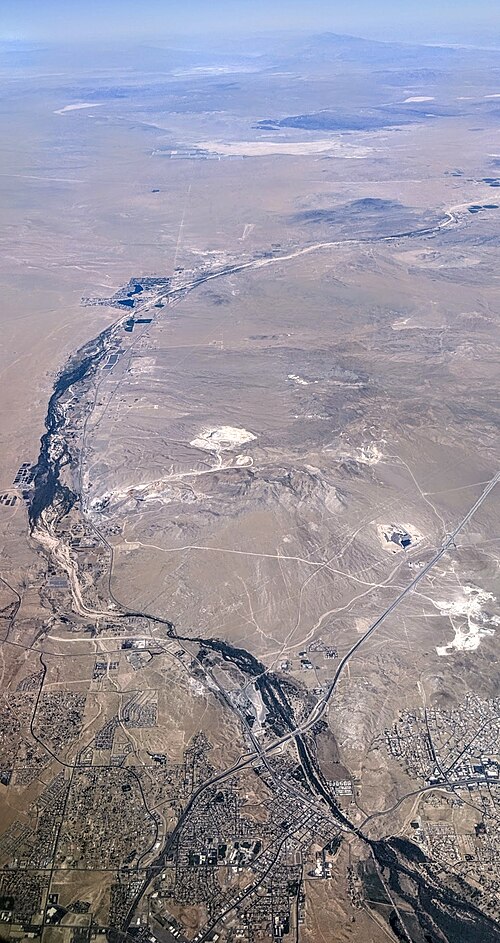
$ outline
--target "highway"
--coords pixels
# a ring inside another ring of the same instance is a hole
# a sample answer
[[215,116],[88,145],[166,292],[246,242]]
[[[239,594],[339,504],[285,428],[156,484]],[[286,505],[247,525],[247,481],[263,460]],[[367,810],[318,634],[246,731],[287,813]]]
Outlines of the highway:
[[[288,743],[295,742],[303,769],[307,771],[308,763],[304,762],[302,737],[325,715],[344,671],[356,654],[426,577],[455,543],[456,537],[467,525],[500,480],[500,472],[497,472],[451,533],[446,536],[441,545],[426,563],[340,659],[330,683],[305,720],[296,726],[293,712],[288,721],[288,731],[265,745],[261,745],[248,726],[246,732],[251,744],[250,751],[241,757],[233,766],[218,773],[195,789],[159,855],[144,867],[144,858],[151,854],[155,842],[139,860],[147,875],[129,908],[126,924],[130,924],[137,904],[151,880],[164,865],[168,852],[173,848],[194,806],[203,792],[257,761],[263,764],[272,778],[277,779],[276,774],[267,758]],[[52,504],[58,488],[63,489],[58,477],[68,452],[64,435],[66,415],[59,410],[61,397],[100,364],[106,351],[106,344],[113,331],[120,330],[124,317],[117,321],[81,350],[80,360],[70,361],[56,383],[49,405],[46,426],[37,467],[36,498],[29,511],[34,533],[69,577],[75,606],[82,614],[100,618],[109,618],[109,609],[99,612],[87,609],[81,594],[77,572],[72,563],[69,550],[56,535],[51,533],[46,520],[42,521],[45,532],[45,542],[42,528],[34,526]],[[158,294],[136,310],[148,309],[150,313],[159,300],[172,303],[200,285],[211,280],[288,261],[319,250],[333,248],[343,243],[332,242],[314,244],[279,255],[254,259],[230,265],[219,271],[205,273],[192,278],[183,285]],[[375,813],[367,818],[359,830],[340,813],[323,807],[319,796],[325,797],[311,773],[313,790],[319,798],[307,796],[302,789],[288,782],[283,783],[290,797],[308,806],[312,813],[332,819],[338,827],[355,832],[366,841],[361,829],[371,818],[385,813]],[[174,629],[168,620],[128,610],[115,600],[111,590],[113,563],[113,548],[96,527],[92,525],[110,554],[109,581],[110,595],[123,615],[149,617]],[[200,939],[205,940],[216,924],[250,893],[251,888],[223,912]],[[387,241],[417,234],[403,233],[373,241]],[[278,679],[274,679],[274,690],[287,701]],[[446,221],[440,224],[437,229],[456,221],[450,212]],[[62,452],[55,452],[49,447],[56,441]],[[151,814],[142,791],[140,787],[144,808]],[[423,230],[418,235],[431,235],[434,230]],[[262,675],[270,675],[265,668]]]
[[[191,797],[175,828],[172,838],[178,833],[190,810],[203,791],[249,765],[258,759],[264,760],[263,754],[271,754],[281,746],[307,732],[324,714],[346,665],[357,651],[427,575],[454,543],[456,537],[464,528],[500,480],[500,472],[497,472],[485,487],[481,494],[454,529],[447,537],[439,549],[408,585],[370,626],[367,630],[341,659],[328,689],[315,706],[307,719],[288,733],[255,751],[244,756],[230,768],[220,772],[199,786]],[[256,746],[253,736],[252,745]]]
[[378,617],[340,660],[332,680],[326,692],[318,702],[305,722],[267,748],[267,752],[307,731],[324,715],[339,680],[345,668],[353,656],[426,576],[454,544],[457,536],[467,524],[500,480],[500,472],[497,472],[488,483],[479,497],[451,533],[447,535],[440,548],[418,573],[408,585]]
[[373,820],[393,813],[405,802],[409,799],[417,797],[429,792],[441,790],[447,791],[472,787],[472,788],[482,785],[490,786],[498,784],[498,780],[491,780],[486,777],[476,776],[462,779],[438,781],[407,793],[398,799],[391,807],[372,813],[365,818],[360,826],[361,833],[366,825]]

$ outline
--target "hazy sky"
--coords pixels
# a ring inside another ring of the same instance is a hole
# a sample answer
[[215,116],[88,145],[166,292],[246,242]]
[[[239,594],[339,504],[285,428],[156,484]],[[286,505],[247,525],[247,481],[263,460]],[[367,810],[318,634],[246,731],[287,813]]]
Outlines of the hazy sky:
[[392,38],[458,39],[464,41],[491,34],[496,40],[500,31],[500,0],[374,0],[0,0],[0,39],[92,39],[167,38],[176,34],[198,34],[208,32],[316,29]]

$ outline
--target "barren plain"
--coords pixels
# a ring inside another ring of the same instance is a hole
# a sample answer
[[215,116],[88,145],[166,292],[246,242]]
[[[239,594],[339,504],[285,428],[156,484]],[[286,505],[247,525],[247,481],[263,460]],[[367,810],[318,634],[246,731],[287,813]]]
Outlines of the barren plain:
[[246,50],[176,51],[158,45],[130,50],[38,49],[6,44],[1,119],[8,128],[0,176],[3,353],[0,376],[4,443],[0,470],[2,703],[0,713],[0,934],[6,939],[40,938],[43,943],[300,940],[492,943],[500,939],[499,887],[500,721],[499,676],[498,248],[500,236],[499,54],[493,51],[383,44],[327,34],[299,39],[276,37]]

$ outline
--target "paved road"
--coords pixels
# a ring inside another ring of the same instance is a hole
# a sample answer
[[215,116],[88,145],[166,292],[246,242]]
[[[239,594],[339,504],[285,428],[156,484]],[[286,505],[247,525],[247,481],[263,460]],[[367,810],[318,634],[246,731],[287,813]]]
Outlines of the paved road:
[[[447,536],[439,549],[408,585],[370,626],[361,638],[357,641],[340,661],[328,690],[315,707],[305,722],[286,735],[257,751],[262,760],[263,754],[271,753],[279,746],[296,738],[311,728],[324,714],[344,669],[352,657],[380,626],[427,575],[454,543],[456,537],[467,524],[500,480],[500,472],[497,472],[486,486],[481,494],[452,532]],[[226,778],[229,771],[225,771],[198,788],[191,798],[171,837],[171,843],[180,830],[192,806],[201,792],[213,783]],[[219,914],[217,918],[204,933],[199,941],[204,941],[226,913],[230,912],[237,905],[233,904],[223,914]],[[253,762],[251,754],[232,767],[231,773]],[[440,788],[441,783],[415,791],[414,795],[433,789]],[[385,813],[377,813],[365,819],[362,827],[378,815]],[[456,785],[468,785],[468,780],[458,781]],[[394,809],[409,796],[405,796],[395,804]]]
[[497,785],[498,781],[485,778],[473,777],[454,780],[445,780],[430,784],[405,794],[396,801],[391,807],[372,813],[365,818],[359,827],[360,831],[364,830],[366,825],[373,820],[393,813],[405,802],[409,799],[414,798],[428,792],[439,790],[461,789],[481,785]]
[[345,667],[356,652],[376,631],[380,626],[427,575],[455,542],[455,538],[464,528],[500,480],[500,472],[497,472],[485,487],[482,493],[451,533],[447,535],[440,548],[409,584],[393,601],[370,626],[339,662],[333,678],[327,691],[318,702],[305,722],[266,748],[267,752],[309,730],[324,714]]
[[500,480],[500,472],[497,472],[484,489],[482,493],[455,528],[446,538],[441,547],[408,585],[372,624],[362,637],[357,641],[340,661],[328,690],[316,705],[307,719],[293,730],[253,753],[248,753],[230,768],[220,772],[200,786],[193,794],[181,818],[183,820],[197,798],[206,788],[219,782],[238,771],[248,766],[258,758],[263,759],[263,754],[273,753],[277,748],[309,730],[324,714],[345,667],[356,652],[380,626],[386,619],[415,588],[438,562],[454,543],[456,537],[469,521],[496,485]]

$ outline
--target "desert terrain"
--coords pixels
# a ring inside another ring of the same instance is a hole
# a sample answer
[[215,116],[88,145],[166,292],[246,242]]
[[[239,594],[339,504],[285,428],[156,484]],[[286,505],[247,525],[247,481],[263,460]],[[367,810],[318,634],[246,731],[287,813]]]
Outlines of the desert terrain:
[[45,943],[298,940],[492,943],[500,939],[498,818],[500,801],[499,598],[498,298],[500,57],[496,51],[379,43],[329,35],[267,39],[258,49],[182,51],[159,45],[124,50],[46,50],[6,44],[1,120],[8,130],[0,166],[2,326],[1,596],[0,935],[6,939],[36,938]]

